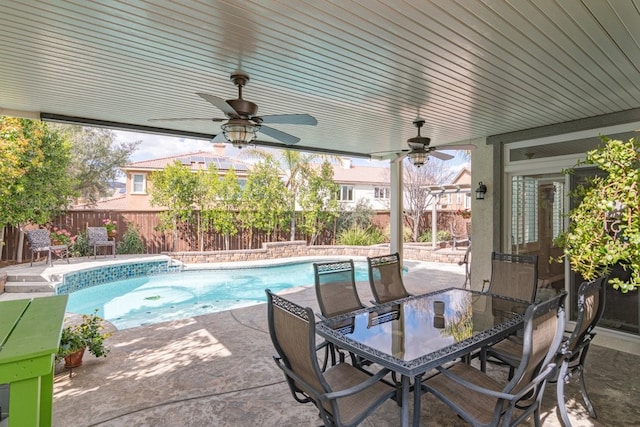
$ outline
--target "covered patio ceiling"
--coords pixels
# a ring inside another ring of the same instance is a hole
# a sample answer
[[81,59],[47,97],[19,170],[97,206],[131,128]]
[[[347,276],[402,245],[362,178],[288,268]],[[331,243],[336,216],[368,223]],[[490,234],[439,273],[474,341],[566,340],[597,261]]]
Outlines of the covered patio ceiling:
[[[477,0],[319,1],[312,0],[212,1],[111,1],[107,2],[0,0],[0,114],[34,117],[71,117],[83,121],[209,138],[220,132],[220,124],[209,121],[152,122],[148,119],[179,117],[204,118],[223,117],[219,110],[195,94],[200,91],[232,100],[238,94],[228,76],[239,67],[251,76],[243,97],[258,104],[261,114],[309,113],[318,119],[318,126],[272,125],[302,139],[294,148],[364,155],[406,149],[406,140],[417,133],[411,122],[418,114],[427,121],[421,134],[432,138],[432,146],[453,143],[640,108],[640,0],[559,0],[503,1]],[[278,142],[261,134],[263,140]]]

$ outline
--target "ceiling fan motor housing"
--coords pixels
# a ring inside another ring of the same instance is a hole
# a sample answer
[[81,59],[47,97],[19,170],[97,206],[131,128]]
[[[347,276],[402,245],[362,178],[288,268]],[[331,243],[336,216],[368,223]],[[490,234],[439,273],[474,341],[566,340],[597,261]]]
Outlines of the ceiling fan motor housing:
[[[257,115],[258,107],[255,103],[242,99],[234,99],[225,101],[238,113],[239,118],[250,119]],[[228,115],[230,119],[235,117]]]

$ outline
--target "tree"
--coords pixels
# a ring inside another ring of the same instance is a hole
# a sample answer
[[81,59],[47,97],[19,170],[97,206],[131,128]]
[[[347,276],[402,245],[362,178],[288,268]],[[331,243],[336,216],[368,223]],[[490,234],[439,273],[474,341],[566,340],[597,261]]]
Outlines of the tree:
[[291,195],[278,175],[278,170],[273,160],[268,158],[255,164],[248,175],[246,185],[243,191],[240,217],[245,228],[250,230],[254,228],[269,233],[274,237],[277,230],[289,222],[291,213]]
[[[276,162],[273,155],[269,152],[259,149],[249,149],[243,151],[243,156],[251,158],[255,158],[272,162],[283,176],[286,176],[285,185],[291,195],[290,206],[291,212],[295,212],[298,201],[300,185],[303,181],[303,176],[310,165],[314,164],[321,160],[335,161],[339,161],[340,157],[321,154],[304,154],[299,151],[293,150],[280,150],[281,155],[280,160]],[[296,228],[296,216],[291,214],[290,225],[290,241],[295,240]]]
[[214,218],[213,212],[215,212],[220,183],[220,176],[219,171],[214,164],[209,164],[208,169],[200,170],[196,173],[196,184],[194,188],[193,200],[197,218],[197,232],[199,250],[204,251],[204,234],[212,228],[212,218]]
[[[65,210],[71,198],[77,194],[73,191],[74,181],[68,174],[71,154],[71,145],[57,132],[42,122],[16,118],[0,117],[0,179],[0,199],[2,207],[0,211],[0,222],[3,226],[0,242],[4,242],[4,225],[19,226],[26,223],[44,224],[50,221],[57,214]],[[19,245],[19,254],[21,254],[21,245]]]
[[215,231],[224,235],[224,241],[225,249],[229,251],[229,237],[238,233],[238,225],[237,214],[239,210],[242,191],[236,175],[234,169],[230,168],[225,175],[223,179],[219,184],[217,198],[215,202],[215,210],[212,211],[211,220]]
[[431,204],[436,203],[439,195],[431,193],[426,187],[429,185],[441,184],[449,181],[453,178],[454,173],[446,168],[443,161],[430,157],[423,167],[415,167],[409,161],[405,161],[404,175],[403,175],[405,195],[405,217],[409,219],[412,227],[412,240],[417,242],[420,232],[420,221],[427,209]]
[[330,222],[338,216],[338,202],[335,197],[339,187],[333,180],[333,169],[330,163],[325,160],[322,164],[319,170],[309,166],[302,170],[299,190],[299,202],[300,206],[303,211],[303,222],[301,226],[304,232],[310,236],[310,244],[314,245],[317,237],[327,226]]
[[190,224],[193,217],[194,203],[198,185],[198,177],[187,167],[176,160],[173,164],[169,165],[164,170],[153,172],[150,176],[150,182],[151,206],[163,206],[166,210],[159,213],[160,223],[158,227],[159,230],[171,230],[173,233],[173,250],[176,250],[178,237],[178,229],[181,224]]
[[75,189],[80,195],[91,204],[95,204],[99,198],[108,194],[110,182],[114,181],[121,173],[120,168],[124,166],[129,160],[130,155],[134,153],[141,141],[125,142],[117,141],[115,132],[109,129],[63,124],[52,124],[51,126],[71,142],[72,146],[72,154],[69,172],[75,180],[76,185]]
[[613,266],[618,265],[631,272],[629,280],[623,280],[618,277],[610,278],[609,283],[616,289],[626,292],[636,289],[640,286],[640,142],[633,138],[626,142],[604,138],[605,145],[586,153],[586,160],[580,164],[594,165],[606,173],[606,176],[595,176],[589,179],[586,185],[578,186],[573,195],[580,203],[569,212],[569,229],[556,240],[556,244],[562,247],[573,271],[580,273],[585,280],[592,280],[610,273]]

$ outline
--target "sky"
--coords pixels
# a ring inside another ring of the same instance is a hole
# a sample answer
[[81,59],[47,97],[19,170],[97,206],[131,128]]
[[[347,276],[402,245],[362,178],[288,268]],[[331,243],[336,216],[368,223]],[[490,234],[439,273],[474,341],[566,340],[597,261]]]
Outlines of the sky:
[[[129,141],[142,141],[137,150],[130,158],[132,162],[172,156],[200,151],[213,151],[213,147],[210,141],[152,134],[115,130],[118,140],[122,142]],[[358,165],[385,166],[389,164],[388,161],[378,161],[360,158],[352,158],[353,164]],[[446,163],[457,172],[467,161],[458,154],[455,158]],[[230,144],[226,144],[226,148],[225,152],[228,157],[233,158],[238,156],[240,150],[234,147]],[[449,151],[449,153],[454,154],[454,152]]]

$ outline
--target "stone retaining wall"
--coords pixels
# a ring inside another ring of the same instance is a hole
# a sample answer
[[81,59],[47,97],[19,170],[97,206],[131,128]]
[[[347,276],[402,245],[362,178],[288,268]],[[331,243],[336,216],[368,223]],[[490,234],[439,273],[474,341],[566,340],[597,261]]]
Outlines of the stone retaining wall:
[[[363,246],[308,246],[305,241],[288,241],[286,242],[274,242],[264,243],[262,249],[200,252],[162,252],[172,258],[188,264],[265,260],[270,259],[296,257],[335,256],[365,257],[382,255],[390,252],[389,245]],[[451,263],[457,263],[463,260],[466,248],[453,249],[449,248],[438,249],[434,250],[431,245],[419,244],[405,244],[403,248],[403,255],[405,259],[434,262]]]

